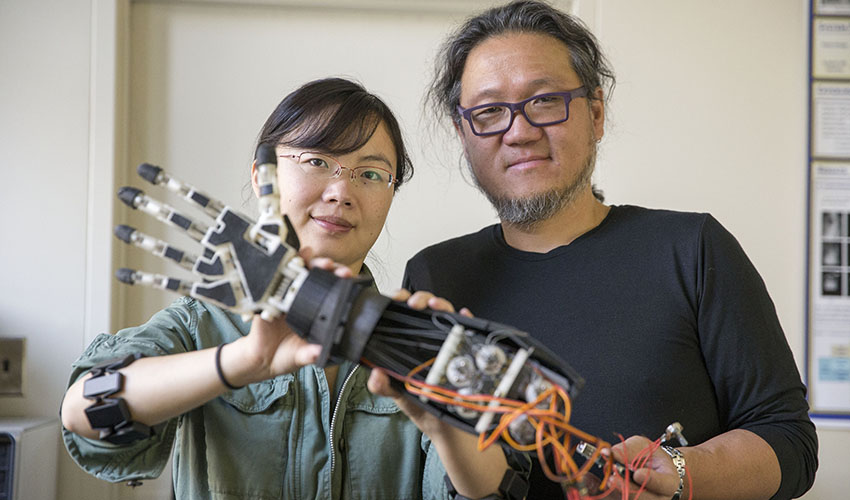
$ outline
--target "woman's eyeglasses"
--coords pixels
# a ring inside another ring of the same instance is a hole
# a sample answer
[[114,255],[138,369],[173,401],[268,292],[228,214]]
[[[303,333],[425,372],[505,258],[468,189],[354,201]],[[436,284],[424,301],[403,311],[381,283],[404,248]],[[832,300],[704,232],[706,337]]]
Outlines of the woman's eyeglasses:
[[279,157],[287,159],[297,164],[301,171],[311,178],[326,180],[339,177],[343,170],[350,170],[350,181],[358,187],[377,190],[391,189],[398,181],[390,171],[376,166],[366,166],[351,168],[342,166],[338,160],[331,156],[320,153],[307,151],[296,155],[279,155]]

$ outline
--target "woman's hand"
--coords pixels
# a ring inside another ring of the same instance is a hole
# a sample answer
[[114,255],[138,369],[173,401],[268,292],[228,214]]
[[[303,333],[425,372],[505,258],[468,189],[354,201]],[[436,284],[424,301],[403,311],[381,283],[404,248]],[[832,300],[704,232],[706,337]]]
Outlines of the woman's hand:
[[[240,386],[294,372],[304,366],[314,363],[321,353],[321,346],[317,344],[309,344],[287,325],[283,316],[279,316],[272,321],[266,321],[255,315],[248,335],[223,348],[221,354],[221,366],[226,379],[233,385]],[[354,277],[350,269],[327,258],[315,258],[309,261],[309,267],[333,271],[338,277],[347,278]]]

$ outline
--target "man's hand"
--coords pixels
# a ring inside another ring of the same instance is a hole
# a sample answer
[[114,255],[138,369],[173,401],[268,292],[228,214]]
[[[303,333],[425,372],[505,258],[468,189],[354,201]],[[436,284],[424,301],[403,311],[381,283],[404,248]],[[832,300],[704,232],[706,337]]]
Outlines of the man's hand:
[[[643,460],[639,460],[639,468],[633,470],[630,474],[630,481],[627,485],[619,478],[612,478],[611,484],[618,490],[614,498],[621,498],[620,492],[627,490],[630,498],[634,498],[642,486],[645,490],[639,494],[641,500],[669,500],[678,489],[679,481],[678,472],[669,455],[647,438],[642,436],[633,436],[609,449],[604,449],[600,452],[606,457],[611,456],[617,461],[624,464],[632,463],[640,455]],[[684,480],[685,489],[680,498],[687,499],[688,481]],[[651,449],[655,449],[647,459],[644,454]]]

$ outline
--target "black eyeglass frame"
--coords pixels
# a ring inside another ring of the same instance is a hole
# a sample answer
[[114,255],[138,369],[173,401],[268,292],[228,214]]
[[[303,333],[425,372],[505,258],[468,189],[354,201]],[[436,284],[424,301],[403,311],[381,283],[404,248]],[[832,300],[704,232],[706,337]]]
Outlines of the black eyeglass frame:
[[[568,91],[544,93],[533,96],[519,102],[514,103],[506,102],[494,102],[473,106],[469,108],[464,108],[458,104],[457,110],[461,117],[467,121],[473,134],[477,136],[490,136],[504,133],[511,129],[517,110],[521,113],[530,124],[536,127],[542,127],[562,123],[568,120],[569,116],[569,106],[571,101],[576,98],[587,97],[587,91],[585,87],[579,87]],[[550,96],[556,96],[564,98],[565,110],[565,118],[547,122],[536,122],[529,117],[525,110],[525,105],[533,100]],[[483,132],[478,132],[473,123],[471,113],[477,110],[494,106],[498,106],[507,107],[511,112],[509,121],[506,127],[497,131]]]

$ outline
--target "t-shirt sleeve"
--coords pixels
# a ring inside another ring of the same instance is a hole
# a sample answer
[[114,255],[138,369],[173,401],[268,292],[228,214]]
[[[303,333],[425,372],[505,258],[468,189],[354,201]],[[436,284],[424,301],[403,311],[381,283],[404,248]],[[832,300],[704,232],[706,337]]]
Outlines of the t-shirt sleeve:
[[[421,252],[410,259],[406,264],[401,287],[411,292],[422,291],[434,291],[435,287],[431,274],[431,262],[439,262],[440,258],[434,254],[438,253],[430,249],[426,249]],[[438,292],[444,294],[450,291],[442,289]],[[441,271],[445,272],[445,268]]]
[[713,218],[708,215],[700,233],[699,306],[698,316],[700,343],[715,390],[720,417],[727,423],[727,429],[746,429],[760,436],[773,448],[781,467],[782,481],[774,499],[785,499],[800,496],[812,485],[817,467],[817,439],[814,426],[808,415],[808,404],[805,398],[806,391],[764,282],[734,237]]
[[415,292],[419,289],[414,282],[415,266],[413,258],[412,260],[408,261],[405,267],[404,275],[403,275],[401,287],[411,292]]
[[[158,356],[194,350],[190,327],[197,324],[197,317],[184,299],[180,299],[171,306],[157,313],[145,325],[124,329],[113,335],[100,333],[73,364],[68,386],[86,374],[94,366],[106,361],[137,353],[147,356]],[[159,476],[168,461],[177,427],[177,417],[154,427],[154,436],[125,445],[116,445],[103,441],[84,438],[63,428],[62,435],[65,446],[74,461],[83,469],[102,480],[114,482],[136,479],[151,479]]]

